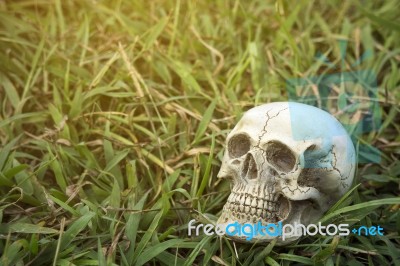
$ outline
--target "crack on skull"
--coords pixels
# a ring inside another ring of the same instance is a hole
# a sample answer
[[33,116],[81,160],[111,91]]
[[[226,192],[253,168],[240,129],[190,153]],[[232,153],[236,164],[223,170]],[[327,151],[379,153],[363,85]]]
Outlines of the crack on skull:
[[288,107],[285,108],[280,110],[273,116],[270,116],[269,113],[272,109],[269,109],[266,113],[267,119],[262,130],[261,129],[261,133],[258,138],[258,143],[254,146],[261,149],[260,145],[263,137],[267,132],[267,128],[269,120],[271,120],[273,118],[277,117],[280,113],[281,112],[288,109]]
[[[333,172],[334,171],[338,173],[337,179],[340,184],[343,188],[347,188],[349,185],[345,181],[349,178],[342,175],[341,171],[336,167],[338,159],[334,151],[335,145],[333,145],[326,154],[317,160],[318,165],[323,164],[329,163],[330,167],[305,168],[304,168],[300,175],[298,179],[298,185],[302,187],[306,186],[307,187],[313,187],[317,189],[320,186],[316,185],[320,182],[320,177],[318,177],[320,171],[323,170],[322,172],[325,173]],[[334,157],[331,160],[328,156],[331,154]],[[350,173],[353,166],[351,163]]]
[[311,187],[307,187],[303,189],[305,190],[302,190],[303,188],[299,186],[298,186],[293,189],[292,189],[288,186],[283,186],[282,189],[282,191],[286,189],[290,191],[292,194],[293,196],[296,190],[297,190],[301,193],[306,193],[310,191]]
[[[337,158],[335,152],[333,150],[335,146],[336,145],[332,145],[331,149],[329,151],[330,154],[331,152],[335,160],[334,165],[332,161],[331,160],[331,165],[334,170],[337,171],[340,177],[339,178],[340,183],[344,188],[348,187],[348,183],[347,185],[344,181],[348,179],[348,177],[344,177],[340,171],[336,166],[337,162]],[[351,166],[352,168],[352,163]]]
[[264,176],[264,166],[266,162],[266,151],[262,149],[257,146],[258,147],[254,147],[260,150],[262,155],[261,157],[262,157],[263,162],[261,164],[261,168],[260,166],[261,170],[260,173],[260,177]]
[[[269,109],[266,113],[267,118],[264,125],[260,135],[258,136],[258,140],[257,144],[253,146],[253,149],[259,150],[262,155],[262,161],[258,170],[259,172],[257,177],[252,176],[251,180],[256,178],[261,177],[269,173],[265,173],[265,165],[267,162],[267,151],[261,148],[261,141],[264,135],[267,134],[267,129],[269,121],[274,118],[279,116],[280,113],[289,108],[287,107],[280,110],[274,115],[269,114],[272,109]],[[246,146],[250,143],[242,144],[237,148],[232,144],[234,144],[232,140],[240,139],[244,139],[244,134],[240,134],[235,136],[229,140],[228,150],[231,156],[236,157],[244,155],[244,150],[251,150],[248,148],[245,149],[241,146]],[[246,179],[247,175],[242,173],[239,177],[247,184],[250,182]],[[288,173],[291,173],[298,169],[298,165],[296,165],[296,169]],[[275,179],[272,185],[276,185]],[[279,176],[279,173],[274,174]],[[247,142],[247,137],[246,140]]]
[[[346,176],[348,177],[342,179],[341,177],[341,182],[342,180],[341,184],[344,189],[345,189],[349,187],[349,186],[350,185],[345,182],[343,182],[349,178],[349,176]],[[349,173],[351,173],[353,168],[353,164],[350,164],[350,168]]]

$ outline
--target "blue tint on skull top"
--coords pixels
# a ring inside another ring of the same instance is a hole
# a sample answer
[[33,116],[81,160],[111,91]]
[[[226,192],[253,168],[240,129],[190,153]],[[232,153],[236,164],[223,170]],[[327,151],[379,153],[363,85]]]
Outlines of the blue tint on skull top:
[[[338,156],[346,156],[346,160],[351,160],[350,155],[351,155],[350,151],[354,149],[351,141],[346,131],[340,123],[331,115],[325,111],[312,106],[294,102],[289,102],[289,109],[291,122],[291,126],[293,139],[297,141],[308,140],[316,140],[320,139],[322,142],[320,148],[312,149],[305,151],[304,156],[300,162],[303,168],[322,168],[333,169],[334,160],[334,156],[332,152],[329,152],[333,144],[333,137],[345,137],[346,141],[347,141],[346,154],[335,155]],[[323,158],[323,160],[319,160],[319,158]]]

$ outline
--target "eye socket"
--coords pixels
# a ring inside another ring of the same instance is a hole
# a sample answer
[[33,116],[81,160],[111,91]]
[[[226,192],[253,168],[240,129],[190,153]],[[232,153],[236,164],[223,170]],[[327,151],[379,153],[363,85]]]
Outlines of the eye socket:
[[317,146],[314,144],[313,144],[307,148],[304,152],[303,154],[304,158],[304,168],[317,168],[319,167],[315,164],[318,162],[318,157],[320,157],[320,151],[317,150]]
[[266,153],[266,157],[268,162],[279,171],[287,173],[293,169],[296,163],[296,158],[291,149],[282,143],[277,141],[272,141],[267,144]]
[[251,143],[249,137],[245,134],[237,134],[230,138],[228,142],[228,152],[230,157],[233,158],[237,158],[242,156],[246,154],[250,149]]

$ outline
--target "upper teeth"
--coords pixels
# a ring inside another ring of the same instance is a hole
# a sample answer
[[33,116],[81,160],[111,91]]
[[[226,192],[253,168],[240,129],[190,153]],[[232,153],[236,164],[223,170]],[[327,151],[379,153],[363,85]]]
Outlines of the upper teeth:
[[270,222],[274,222],[277,220],[278,206],[278,202],[271,200],[277,197],[270,197],[267,199],[252,195],[248,193],[238,192],[233,191],[229,197],[227,202],[224,207],[224,211],[227,211],[238,218],[249,217],[257,218],[257,220],[261,219],[266,220]]

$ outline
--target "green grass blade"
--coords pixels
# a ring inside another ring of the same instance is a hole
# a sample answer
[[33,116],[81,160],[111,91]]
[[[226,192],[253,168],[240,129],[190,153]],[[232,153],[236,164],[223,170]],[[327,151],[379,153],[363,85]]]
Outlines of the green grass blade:
[[163,213],[161,211],[157,213],[157,214],[154,218],[154,219],[145,233],[138,244],[136,249],[135,250],[133,258],[133,263],[136,264],[139,259],[142,255],[143,251],[150,240],[150,239],[155,232],[156,228],[159,226],[159,222],[161,218]]
[[200,122],[193,141],[193,144],[197,143],[203,136],[207,129],[207,127],[210,122],[216,106],[217,101],[214,99],[205,111],[201,121]]
[[139,266],[144,264],[157,256],[162,252],[167,249],[173,247],[179,247],[179,244],[183,242],[185,240],[179,239],[173,239],[160,243],[159,243],[153,246],[151,246],[144,250],[138,259],[135,264]]
[[14,233],[35,234],[58,234],[59,232],[58,230],[46,227],[41,226],[36,224],[22,223],[13,223],[5,225],[4,225],[0,227],[0,231],[1,233],[6,234],[9,232]]

